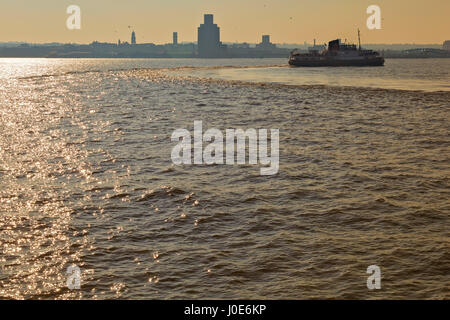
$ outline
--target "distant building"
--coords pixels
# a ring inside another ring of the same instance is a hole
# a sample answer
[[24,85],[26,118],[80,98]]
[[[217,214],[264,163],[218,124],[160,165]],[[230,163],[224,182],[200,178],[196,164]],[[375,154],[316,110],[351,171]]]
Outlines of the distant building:
[[117,45],[118,47],[122,47],[129,46],[131,45],[127,42],[126,41],[124,42],[119,39]]
[[131,44],[134,45],[136,44],[136,35],[134,31],[133,31],[131,35]]
[[316,39],[314,39],[314,43],[312,47],[308,47],[308,51],[311,52],[315,52],[319,53],[326,49],[326,45],[316,45]]
[[178,32],[173,32],[173,45],[178,45]]
[[223,57],[226,53],[226,46],[221,43],[220,38],[220,28],[213,21],[213,14],[204,14],[204,24],[201,24],[198,30],[198,56],[205,58],[212,58]]
[[245,42],[243,43],[237,43],[231,44],[231,46],[229,47],[234,48],[248,49],[250,48],[250,44]]
[[443,50],[445,50],[450,51],[450,40],[448,40],[444,42],[443,45]]
[[271,43],[270,39],[270,35],[263,35],[262,38],[262,42],[256,46],[257,48],[266,50],[275,49],[276,47],[276,45],[272,43]]

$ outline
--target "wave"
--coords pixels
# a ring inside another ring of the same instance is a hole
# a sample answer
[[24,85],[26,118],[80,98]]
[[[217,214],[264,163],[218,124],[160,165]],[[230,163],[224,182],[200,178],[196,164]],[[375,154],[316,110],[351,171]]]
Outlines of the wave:
[[137,76],[149,79],[153,79],[159,77],[169,79],[172,81],[185,81],[209,83],[223,85],[232,85],[257,87],[280,88],[303,89],[324,89],[343,93],[351,91],[363,91],[367,93],[389,92],[406,93],[420,93],[422,98],[426,95],[433,95],[437,94],[449,97],[450,92],[442,90],[429,91],[414,89],[399,89],[391,88],[344,85],[314,84],[292,84],[271,82],[257,81],[234,80],[228,79],[214,78],[206,76],[183,74],[177,72],[194,71],[223,70],[238,69],[258,69],[278,67],[289,68],[289,66],[279,65],[266,65],[264,66],[224,66],[202,67],[186,67],[164,68],[144,68],[131,70],[127,70]]
[[[252,65],[238,66],[234,65],[216,66],[192,66],[170,67],[134,68],[111,68],[103,70],[78,70],[47,74],[18,77],[19,80],[31,80],[55,77],[61,77],[73,75],[84,75],[92,73],[122,73],[127,76],[136,76],[140,78],[155,80],[185,81],[194,82],[213,83],[221,85],[230,85],[259,87],[282,88],[307,89],[325,89],[335,91],[340,91],[344,93],[350,91],[360,91],[376,93],[379,92],[417,92],[423,94],[438,94],[448,97],[450,92],[445,90],[436,90],[418,89],[410,88],[406,89],[356,85],[308,84],[282,83],[259,79],[255,81],[219,78],[201,74],[202,71],[235,70],[252,70],[274,68],[290,69],[288,65],[273,64],[271,65]],[[187,73],[190,71],[196,73],[195,75]],[[445,85],[441,87],[450,87]]]

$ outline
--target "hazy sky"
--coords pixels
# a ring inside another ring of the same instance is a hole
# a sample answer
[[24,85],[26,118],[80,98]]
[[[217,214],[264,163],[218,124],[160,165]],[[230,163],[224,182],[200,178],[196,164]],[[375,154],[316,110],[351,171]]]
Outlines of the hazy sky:
[[[295,43],[312,42],[315,37],[321,43],[336,38],[357,41],[357,27],[361,29],[363,43],[440,43],[450,38],[450,0],[262,0],[72,0],[0,0],[0,42],[11,41],[46,42],[66,42],[89,43],[95,40],[106,42],[116,42],[119,38],[130,42],[130,25],[136,31],[138,43],[148,42],[159,43],[171,42],[172,32],[178,31],[180,41],[196,41],[198,25],[202,22],[204,13],[213,13],[221,29],[221,39],[225,42],[259,42],[262,34],[271,34],[273,43]],[[367,15],[366,8],[373,4],[380,5],[382,12],[382,30],[368,30],[366,26]],[[71,3],[81,7],[82,21],[81,30],[70,31],[66,27],[67,14],[66,9]]]

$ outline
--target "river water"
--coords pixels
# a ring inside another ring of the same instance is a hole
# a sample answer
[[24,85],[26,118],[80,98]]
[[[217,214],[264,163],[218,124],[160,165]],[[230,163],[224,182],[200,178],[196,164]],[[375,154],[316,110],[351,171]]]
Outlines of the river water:
[[[401,298],[449,298],[449,253],[450,173],[449,106],[450,60],[388,60],[385,68],[301,69],[287,68],[283,59],[202,60],[126,59],[0,59],[0,298],[31,299],[295,299],[328,298],[358,299]],[[257,165],[174,166],[171,159],[171,132],[182,127],[192,132],[194,121],[203,120],[203,128],[280,129],[280,171],[275,176],[261,176]],[[382,273],[382,290],[367,290],[367,266],[378,265]],[[68,289],[66,268],[74,264],[81,269],[81,290]]]

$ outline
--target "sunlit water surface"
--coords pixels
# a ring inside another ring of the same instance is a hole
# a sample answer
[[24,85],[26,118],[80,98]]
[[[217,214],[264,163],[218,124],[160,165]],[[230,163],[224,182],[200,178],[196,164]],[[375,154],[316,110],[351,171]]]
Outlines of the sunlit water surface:
[[438,91],[450,91],[450,59],[387,59],[385,67],[344,67],[340,68],[332,67],[317,68],[311,67],[302,68],[290,67],[284,64],[261,68],[204,68],[190,71],[191,75],[216,79],[245,81],[261,83],[270,83],[292,85],[317,85],[377,88],[405,90]]
[[[449,168],[450,158],[449,123],[448,60],[394,60],[382,68],[304,70],[281,67],[285,60],[214,60],[0,59],[0,298],[68,299],[115,298],[157,299],[252,298],[276,299],[337,298],[449,298]],[[174,166],[171,161],[171,133],[179,127],[193,131],[193,120],[202,120],[204,128],[280,128],[280,173],[273,177],[261,177],[257,166]],[[368,291],[366,268],[373,264],[382,267],[382,291]],[[82,270],[81,291],[71,291],[66,287],[68,265],[77,264]],[[212,68],[218,66],[255,66],[259,68]],[[383,88],[404,89],[408,80],[413,90],[389,90]]]

